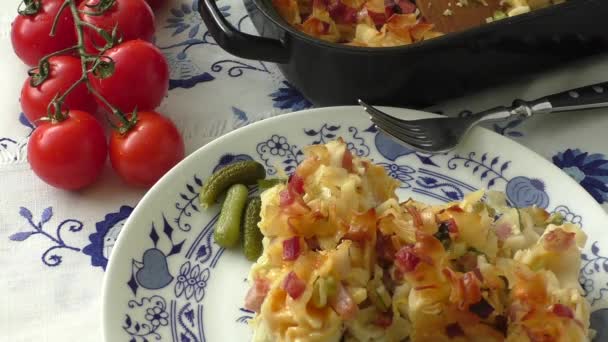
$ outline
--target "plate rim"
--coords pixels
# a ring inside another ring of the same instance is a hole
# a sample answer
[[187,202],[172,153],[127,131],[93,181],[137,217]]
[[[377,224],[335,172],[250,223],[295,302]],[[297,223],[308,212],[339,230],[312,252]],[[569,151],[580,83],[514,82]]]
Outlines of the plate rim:
[[[313,108],[279,115],[258,121],[225,134],[196,149],[177,164],[158,180],[141,198],[125,223],[118,237],[113,249],[115,251],[120,250],[125,242],[126,231],[131,230],[131,222],[138,216],[140,211],[145,210],[146,205],[161,187],[178,173],[193,160],[198,159],[209,150],[229,139],[247,130],[253,130],[282,121],[288,121],[295,117],[310,115],[317,115],[324,112],[353,110],[364,113],[360,106],[334,106],[332,107]],[[508,150],[512,145],[525,151],[533,160],[534,164],[540,164],[552,169],[561,173],[560,180],[576,187],[581,196],[586,198],[585,203],[591,204],[592,210],[600,212],[608,219],[608,214],[598,202],[577,182],[566,174],[544,157],[535,151],[516,141],[508,138],[484,127],[477,125],[468,132],[467,136],[474,134],[474,130],[506,144],[498,144],[498,150]],[[107,321],[110,293],[110,279],[118,259],[112,257],[116,253],[112,253],[109,258],[103,279],[101,293],[101,325],[103,341],[108,342],[108,332],[110,328]],[[397,116],[413,116],[418,118],[442,117],[440,115],[423,111],[406,108],[379,106],[379,108]]]

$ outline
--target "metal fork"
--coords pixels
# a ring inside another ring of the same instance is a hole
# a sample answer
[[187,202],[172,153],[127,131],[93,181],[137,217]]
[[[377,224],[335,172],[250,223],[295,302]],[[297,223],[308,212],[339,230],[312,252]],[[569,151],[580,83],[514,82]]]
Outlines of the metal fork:
[[397,141],[417,151],[427,153],[439,153],[448,151],[456,147],[471,128],[481,123],[502,121],[517,118],[524,119],[540,113],[550,113],[608,107],[608,82],[597,84],[574,89],[551,95],[532,101],[515,100],[512,106],[508,107],[502,106],[490,109],[467,117],[457,118],[442,117],[412,120],[404,120],[391,116],[360,100],[358,102],[370,116],[371,121],[375,124],[377,128]]

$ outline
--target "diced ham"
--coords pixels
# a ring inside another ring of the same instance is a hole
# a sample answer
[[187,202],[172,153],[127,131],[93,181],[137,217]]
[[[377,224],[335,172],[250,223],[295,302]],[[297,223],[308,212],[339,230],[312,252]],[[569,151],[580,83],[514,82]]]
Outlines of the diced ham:
[[297,174],[298,173],[293,173],[290,177],[288,183],[288,188],[292,190],[296,193],[300,195],[304,193],[304,179]]
[[282,259],[286,261],[292,261],[296,260],[299,256],[301,252],[300,237],[294,237],[283,241],[283,248]]
[[293,193],[287,189],[283,189],[279,194],[279,203],[280,207],[286,207],[290,205],[295,201],[295,197]]
[[244,307],[249,310],[256,312],[259,312],[262,304],[270,288],[270,284],[266,279],[260,278],[255,278],[253,286],[249,290],[245,298],[245,302]]
[[413,250],[413,246],[408,245],[401,248],[395,255],[395,263],[399,270],[405,273],[411,272],[415,270],[421,260],[419,257],[414,254]]
[[548,233],[544,238],[543,243],[544,248],[549,251],[556,252],[562,252],[568,249],[574,245],[575,239],[575,233],[571,232],[567,232],[560,228],[557,228]]
[[282,286],[289,296],[294,299],[298,299],[302,294],[305,291],[306,285],[304,281],[300,279],[294,271],[291,271],[287,276],[284,281]]
[[[353,170],[353,156],[350,150],[346,147],[345,150],[342,160],[342,164],[343,168],[344,168],[350,172],[354,171]],[[349,18],[353,21],[351,22],[356,22],[356,11],[355,11],[351,14],[353,18]],[[348,6],[343,6],[346,7]]]
[[505,240],[512,235],[512,229],[510,224],[505,222],[506,223],[499,224],[494,230],[498,239],[498,240],[503,241]]
[[381,27],[385,24],[387,20],[387,15],[383,12],[381,13],[372,11],[368,9],[367,8],[367,13],[368,15],[373,21],[377,28]]
[[567,306],[560,303],[552,305],[551,311],[556,315],[560,317],[568,318],[573,319],[574,317],[573,311]]
[[358,312],[358,308],[356,304],[344,286],[340,283],[338,283],[336,295],[330,299],[330,305],[342,319],[347,320],[354,318]]

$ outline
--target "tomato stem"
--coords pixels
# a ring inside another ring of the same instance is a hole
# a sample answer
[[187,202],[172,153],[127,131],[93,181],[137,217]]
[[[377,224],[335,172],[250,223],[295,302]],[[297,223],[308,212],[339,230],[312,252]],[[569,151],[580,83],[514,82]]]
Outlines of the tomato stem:
[[[62,94],[57,94],[48,107],[47,111],[49,119],[54,122],[59,122],[67,119],[67,112],[62,111],[63,103],[68,95],[80,85],[85,84],[88,90],[108,108],[111,114],[121,123],[117,127],[106,113],[106,118],[113,128],[117,129],[120,133],[124,133],[131,129],[137,122],[136,110],[128,117],[108,101],[91,86],[89,75],[102,78],[111,76],[114,71],[114,61],[110,58],[103,55],[106,51],[121,42],[115,26],[111,33],[85,21],[80,18],[80,13],[96,16],[102,15],[114,5],[117,0],[100,0],[94,4],[85,6],[92,9],[92,12],[79,10],[75,0],[64,0],[53,21],[50,36],[54,36],[61,15],[65,9],[69,8],[73,18],[77,39],[77,45],[46,55],[39,61],[38,66],[29,70],[32,86],[38,86],[46,80],[50,73],[50,66],[49,59],[54,56],[61,55],[71,51],[77,51],[81,62],[82,76],[75,82]],[[95,46],[97,53],[92,55],[85,50],[84,27],[91,29],[105,40],[106,44],[101,47]],[[29,15],[36,14],[41,6],[40,0],[23,0],[18,10],[21,15]]]
[[54,18],[50,33],[49,35],[52,37],[56,36],[55,35],[57,25],[63,11],[68,7],[69,3],[66,1],[62,3],[62,4]]
[[[32,78],[32,86],[37,86],[41,84],[47,79],[50,72],[49,58],[76,50],[81,60],[82,76],[75,82],[62,94],[57,94],[50,104],[47,111],[50,119],[55,122],[66,120],[67,116],[62,109],[63,103],[69,94],[81,84],[86,84],[87,89],[108,108],[112,115],[121,123],[117,127],[106,114],[106,118],[113,128],[123,133],[131,129],[136,124],[137,116],[134,112],[130,119],[108,101],[91,86],[89,79],[89,73],[93,73],[93,77],[109,77],[113,72],[115,63],[112,59],[101,55],[120,41],[115,27],[110,33],[88,22],[81,20],[79,13],[85,13],[89,15],[102,15],[112,7],[116,0],[100,0],[93,5],[85,5],[94,11],[79,11],[75,0],[64,0],[54,19],[50,35],[54,36],[61,14],[65,9],[69,7],[73,19],[77,36],[77,45],[46,55],[41,59],[37,68],[33,68],[28,72]],[[94,46],[98,51],[95,55],[87,53],[85,46],[84,33],[84,27],[87,27],[102,37],[106,43],[103,47]],[[40,6],[40,0],[23,0],[22,4],[26,7],[23,11],[27,14],[33,10],[38,10]]]
[[19,5],[17,11],[20,15],[29,16],[30,16],[34,15],[38,13],[42,5],[40,0],[23,0]]

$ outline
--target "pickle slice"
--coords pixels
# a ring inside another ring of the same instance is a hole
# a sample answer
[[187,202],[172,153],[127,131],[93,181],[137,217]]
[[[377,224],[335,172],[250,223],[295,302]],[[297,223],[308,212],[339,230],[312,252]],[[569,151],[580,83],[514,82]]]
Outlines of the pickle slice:
[[243,252],[247,259],[251,261],[256,261],[262,253],[263,249],[262,241],[263,237],[258,226],[260,220],[261,200],[259,197],[253,197],[247,202],[243,224]]
[[221,210],[219,219],[215,227],[214,236],[215,242],[222,247],[227,248],[233,247],[238,243],[240,236],[240,228],[243,211],[248,195],[248,190],[246,186],[241,184],[235,184],[229,188]]
[[207,180],[201,189],[199,198],[201,207],[207,208],[215,203],[217,199],[226,189],[235,184],[240,184],[249,185],[256,184],[258,180],[265,178],[266,174],[264,167],[260,163],[248,160],[234,163],[227,166],[212,174]]

